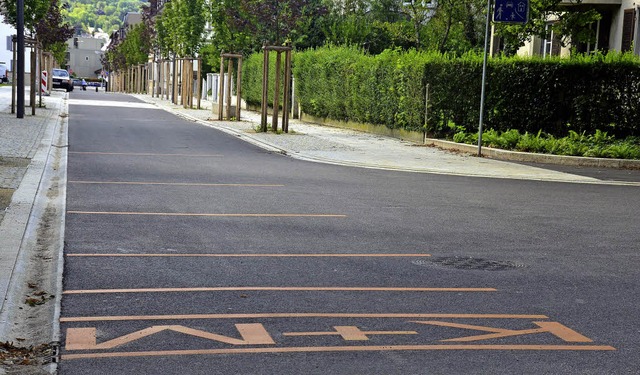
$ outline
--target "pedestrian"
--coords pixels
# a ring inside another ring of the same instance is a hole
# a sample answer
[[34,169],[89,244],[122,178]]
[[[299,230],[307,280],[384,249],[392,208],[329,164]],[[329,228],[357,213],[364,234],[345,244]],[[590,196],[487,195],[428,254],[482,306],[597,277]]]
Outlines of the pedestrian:
[[83,80],[82,78],[81,86],[82,84],[82,90],[85,91],[86,91],[87,83],[84,78]]

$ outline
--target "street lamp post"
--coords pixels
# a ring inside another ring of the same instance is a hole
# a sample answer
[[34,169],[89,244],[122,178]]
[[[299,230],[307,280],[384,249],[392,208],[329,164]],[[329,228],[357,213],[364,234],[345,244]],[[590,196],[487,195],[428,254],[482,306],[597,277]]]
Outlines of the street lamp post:
[[17,0],[17,118],[24,118],[24,102],[25,84],[24,80],[25,66],[25,58],[24,21],[24,0]]

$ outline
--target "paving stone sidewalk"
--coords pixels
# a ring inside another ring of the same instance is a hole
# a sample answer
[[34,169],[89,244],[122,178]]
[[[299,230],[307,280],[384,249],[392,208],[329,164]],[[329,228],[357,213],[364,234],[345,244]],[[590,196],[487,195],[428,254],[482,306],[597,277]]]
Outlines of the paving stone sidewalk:
[[[51,123],[56,122],[64,93],[54,91],[50,97],[43,97],[44,108],[36,108],[36,115],[32,117],[30,108],[26,108],[24,118],[20,119],[16,118],[16,114],[12,114],[10,110],[11,88],[6,86],[0,88],[0,189],[12,191],[17,189],[32,159],[39,147],[46,129]],[[5,207],[0,207],[0,223],[5,213]]]
[[260,113],[243,110],[242,121],[217,121],[217,116],[211,112],[211,102],[202,101],[202,110],[186,109],[169,101],[147,95],[133,95],[134,97],[202,124],[216,128],[238,136],[245,140],[259,145],[275,152],[282,152],[300,159],[343,165],[392,170],[477,177],[600,184],[629,184],[640,187],[640,182],[604,181],[598,178],[529,165],[486,158],[479,158],[471,154],[451,152],[432,147],[427,147],[393,138],[294,120],[290,120],[290,135],[256,132],[260,119]]

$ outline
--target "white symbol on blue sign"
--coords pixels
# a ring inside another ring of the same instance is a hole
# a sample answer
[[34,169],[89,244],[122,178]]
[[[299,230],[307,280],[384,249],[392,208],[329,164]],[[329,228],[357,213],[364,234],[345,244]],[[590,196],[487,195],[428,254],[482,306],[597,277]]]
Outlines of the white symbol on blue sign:
[[494,22],[502,22],[523,24],[528,21],[528,14],[529,4],[528,0],[495,0],[494,17]]

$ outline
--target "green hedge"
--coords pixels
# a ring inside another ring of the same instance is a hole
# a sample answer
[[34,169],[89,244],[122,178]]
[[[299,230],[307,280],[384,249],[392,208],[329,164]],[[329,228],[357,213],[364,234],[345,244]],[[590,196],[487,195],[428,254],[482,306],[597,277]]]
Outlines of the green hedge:
[[[365,122],[410,130],[425,130],[434,135],[452,134],[461,130],[473,132],[478,125],[481,82],[482,56],[472,54],[459,57],[424,52],[388,50],[377,56],[367,55],[357,48],[341,47],[327,47],[294,53],[293,70],[296,82],[296,91],[303,111],[314,116],[348,121]],[[640,60],[632,55],[611,53],[605,56],[599,55],[568,59],[512,58],[493,58],[489,62],[485,122],[486,128],[501,131],[512,129],[533,133],[540,131],[556,136],[565,136],[571,131],[590,134],[599,129],[617,137],[640,136]],[[243,88],[248,103],[259,104],[261,99],[261,78],[262,70],[262,54],[257,54],[248,58],[244,71]],[[425,129],[425,97],[427,84],[430,93],[429,116]]]
[[[256,106],[261,106],[262,94],[263,65],[264,57],[264,53],[255,53],[243,61],[242,91],[243,90],[242,96],[248,104]],[[270,52],[269,61],[269,89],[268,100],[269,106],[273,106],[273,100],[275,93],[276,60],[277,52]],[[285,56],[283,52],[281,55],[281,81],[280,98],[279,102],[281,107],[283,102],[284,62]]]

